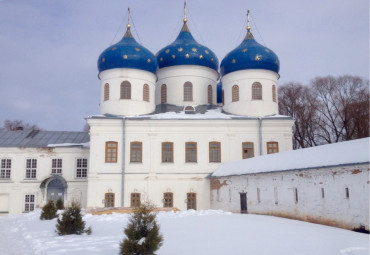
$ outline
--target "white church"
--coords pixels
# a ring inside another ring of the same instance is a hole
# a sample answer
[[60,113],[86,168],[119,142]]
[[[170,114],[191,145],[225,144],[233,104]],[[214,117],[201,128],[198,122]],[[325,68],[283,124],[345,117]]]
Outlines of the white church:
[[151,200],[157,207],[181,209],[207,209],[211,208],[210,175],[223,163],[279,152],[292,150],[292,128],[294,121],[291,117],[278,115],[277,84],[279,77],[279,59],[272,50],[260,44],[254,39],[249,22],[244,40],[224,58],[219,66],[218,58],[210,49],[196,41],[189,30],[185,12],[182,28],[175,41],[163,48],[155,55],[135,40],[128,21],[126,33],[120,41],[104,50],[98,58],[98,67],[101,91],[100,102],[100,114],[87,116],[90,132],[60,132],[32,130],[0,131],[0,213],[9,214],[27,212],[43,206],[48,200],[62,198],[66,204],[76,199],[86,208],[134,207],[144,201]]

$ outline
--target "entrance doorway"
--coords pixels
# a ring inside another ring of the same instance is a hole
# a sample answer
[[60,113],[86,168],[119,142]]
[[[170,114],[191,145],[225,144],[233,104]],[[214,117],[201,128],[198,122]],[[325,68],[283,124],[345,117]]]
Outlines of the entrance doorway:
[[50,181],[47,186],[47,201],[53,200],[55,203],[58,199],[62,199],[60,200],[64,201],[65,188],[62,182],[59,178],[57,178],[55,179]]
[[241,213],[243,214],[247,213],[247,193],[240,193],[240,199]]

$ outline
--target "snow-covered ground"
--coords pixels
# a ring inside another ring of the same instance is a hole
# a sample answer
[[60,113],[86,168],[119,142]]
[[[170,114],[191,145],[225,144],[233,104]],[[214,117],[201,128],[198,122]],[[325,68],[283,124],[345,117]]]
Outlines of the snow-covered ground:
[[[165,242],[157,254],[186,255],[206,254],[217,255],[240,255],[298,255],[362,255],[369,254],[369,235],[315,224],[268,216],[232,214],[227,212],[210,210],[204,211],[196,211],[191,210],[178,212],[160,212],[157,217]],[[64,254],[73,255],[93,255],[100,254],[104,255],[119,254],[119,242],[124,239],[123,228],[127,225],[129,214],[96,215],[85,214],[86,226],[91,226],[93,231],[92,235],[82,235],[58,236],[55,232],[56,220],[43,221],[39,220],[40,210],[26,214],[0,217],[0,255],[7,255],[35,254],[44,255]]]

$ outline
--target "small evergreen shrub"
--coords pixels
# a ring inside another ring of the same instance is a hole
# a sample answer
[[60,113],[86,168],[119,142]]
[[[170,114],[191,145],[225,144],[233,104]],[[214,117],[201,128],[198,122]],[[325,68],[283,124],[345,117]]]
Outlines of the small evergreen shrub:
[[145,203],[134,209],[136,210],[134,212],[130,217],[128,224],[124,230],[126,237],[120,244],[120,255],[154,255],[154,252],[158,250],[162,245],[163,238],[159,232],[159,227],[156,221],[156,214],[153,212],[154,206],[149,203]]
[[55,205],[57,209],[58,210],[63,210],[64,208],[64,203],[62,199],[61,198],[57,198],[59,199],[57,200]]
[[359,227],[353,229],[353,231],[366,234],[370,234],[369,230],[367,229],[366,229],[364,225],[360,225]]
[[76,202],[72,202],[70,207],[69,207],[64,211],[62,215],[62,219],[58,218],[56,228],[56,232],[60,235],[66,235],[75,234],[80,235],[84,233],[88,233],[88,234],[92,232],[91,227],[85,230],[85,223],[82,218],[81,209],[80,204]]
[[54,202],[53,200],[49,200],[49,202],[45,205],[43,206],[41,216],[40,214],[40,219],[43,220],[49,220],[57,217],[57,210],[54,204]]

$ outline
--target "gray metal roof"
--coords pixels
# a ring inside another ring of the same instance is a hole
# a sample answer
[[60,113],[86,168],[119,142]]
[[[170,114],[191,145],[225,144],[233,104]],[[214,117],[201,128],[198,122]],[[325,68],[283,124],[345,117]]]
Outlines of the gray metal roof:
[[13,131],[8,131],[0,130],[0,147],[46,147],[50,144],[61,144],[68,143],[79,144],[89,142],[90,138],[88,132],[80,132],[58,131],[45,131],[35,130]]

